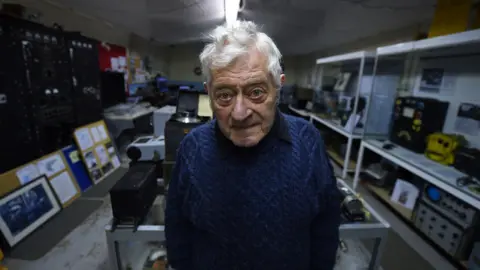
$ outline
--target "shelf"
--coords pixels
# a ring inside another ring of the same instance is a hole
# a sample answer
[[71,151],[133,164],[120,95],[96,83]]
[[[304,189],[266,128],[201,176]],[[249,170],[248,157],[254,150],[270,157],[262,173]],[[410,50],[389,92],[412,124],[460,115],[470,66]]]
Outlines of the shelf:
[[333,130],[348,138],[358,139],[362,139],[362,135],[349,132],[344,128],[340,125],[335,123],[332,121],[328,119],[323,118],[316,114],[311,113],[313,114],[310,114],[311,118],[316,121],[319,122]]
[[340,62],[352,60],[358,60],[362,58],[372,58],[376,57],[374,52],[364,51],[358,51],[356,52],[348,53],[346,54],[338,55],[322,58],[320,58],[316,60],[316,64],[324,64]]
[[430,50],[449,47],[455,47],[480,43],[480,29],[476,29],[478,30],[473,30],[442,36],[425,39],[417,41],[407,42],[388,46],[380,47],[376,49],[376,56],[382,56],[391,55]]
[[[327,149],[327,152],[332,160],[338,164],[343,168],[344,166],[344,158],[339,155],[338,153],[331,149]],[[356,162],[351,160],[350,159],[347,170],[349,172],[355,172],[356,164]]]
[[480,210],[480,196],[470,191],[467,187],[459,188],[456,184],[456,180],[466,175],[453,168],[442,165],[427,158],[424,155],[415,153],[409,150],[399,146],[397,146],[389,150],[384,149],[382,147],[385,142],[374,140],[365,140],[361,142],[364,147],[372,151],[386,159],[400,166],[414,174],[442,189],[476,208]]
[[413,215],[413,211],[400,205],[393,202],[390,199],[389,191],[383,188],[375,186],[367,182],[364,185],[367,189],[376,195],[377,195],[377,197],[390,206],[401,215],[401,216],[410,221]]
[[292,111],[304,117],[310,117],[311,113],[310,113],[306,111],[301,109],[297,109],[295,108],[291,105],[289,105],[288,108]]

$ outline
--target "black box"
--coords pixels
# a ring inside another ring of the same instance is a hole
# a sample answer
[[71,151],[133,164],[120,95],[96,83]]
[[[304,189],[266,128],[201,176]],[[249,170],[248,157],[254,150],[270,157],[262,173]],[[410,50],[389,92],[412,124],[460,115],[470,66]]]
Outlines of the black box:
[[132,164],[128,171],[113,187],[110,191],[110,198],[112,206],[113,217],[115,218],[116,223],[132,223],[135,225],[139,225],[144,219],[158,194],[159,188],[157,182],[156,164],[153,162],[140,162]]

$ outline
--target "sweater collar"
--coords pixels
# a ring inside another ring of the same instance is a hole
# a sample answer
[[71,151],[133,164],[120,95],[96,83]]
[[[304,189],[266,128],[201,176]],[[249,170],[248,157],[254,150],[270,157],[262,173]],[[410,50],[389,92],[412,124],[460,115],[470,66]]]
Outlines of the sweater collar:
[[[269,132],[262,140],[259,144],[266,140],[270,138],[278,138],[286,142],[291,143],[292,139],[289,130],[288,123],[285,118],[283,114],[277,109],[275,114],[275,118],[273,124]],[[216,120],[212,122],[214,122],[215,136],[219,145],[222,155],[225,155],[231,152],[232,147],[235,148],[233,144],[221,131]]]

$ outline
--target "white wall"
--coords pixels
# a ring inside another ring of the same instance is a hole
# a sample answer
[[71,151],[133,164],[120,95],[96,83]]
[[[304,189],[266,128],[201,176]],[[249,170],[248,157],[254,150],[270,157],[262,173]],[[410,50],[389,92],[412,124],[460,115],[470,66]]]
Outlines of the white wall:
[[179,80],[184,81],[203,82],[203,76],[199,76],[195,75],[193,71],[195,67],[200,67],[200,62],[198,57],[200,53],[203,48],[203,44],[199,43],[194,43],[192,44],[186,44],[170,46],[167,50],[168,58],[168,65],[169,65],[167,74],[169,80]]
[[[455,123],[457,119],[457,113],[461,103],[471,103],[480,106],[480,67],[478,64],[480,61],[480,55],[471,56],[444,58],[421,60],[417,69],[413,91],[414,96],[427,97],[433,98],[449,102],[449,107],[444,126],[443,132],[448,133],[458,133],[455,129]],[[440,93],[431,93],[420,91],[422,73],[424,68],[438,68],[444,70],[444,74],[442,84],[440,89]],[[477,131],[476,135],[461,134],[474,146],[480,147],[480,128],[477,123]]]
[[152,75],[155,75],[156,73],[167,74],[168,70],[168,47],[164,46],[160,46],[154,42],[149,41],[135,34],[131,34],[129,38],[128,48],[129,50],[129,54],[135,54],[139,55],[142,60],[145,56],[149,56],[150,62],[152,69]]

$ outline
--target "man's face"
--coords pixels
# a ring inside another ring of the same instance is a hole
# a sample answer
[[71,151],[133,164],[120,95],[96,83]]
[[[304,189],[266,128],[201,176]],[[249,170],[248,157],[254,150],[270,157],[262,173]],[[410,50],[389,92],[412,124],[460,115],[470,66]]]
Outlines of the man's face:
[[239,57],[227,67],[213,70],[210,84],[205,86],[209,93],[212,108],[222,132],[237,146],[248,147],[256,145],[269,131],[274,121],[276,108],[277,90],[274,85],[270,74],[268,70],[268,65],[267,57],[257,50],[253,48],[249,53]]

